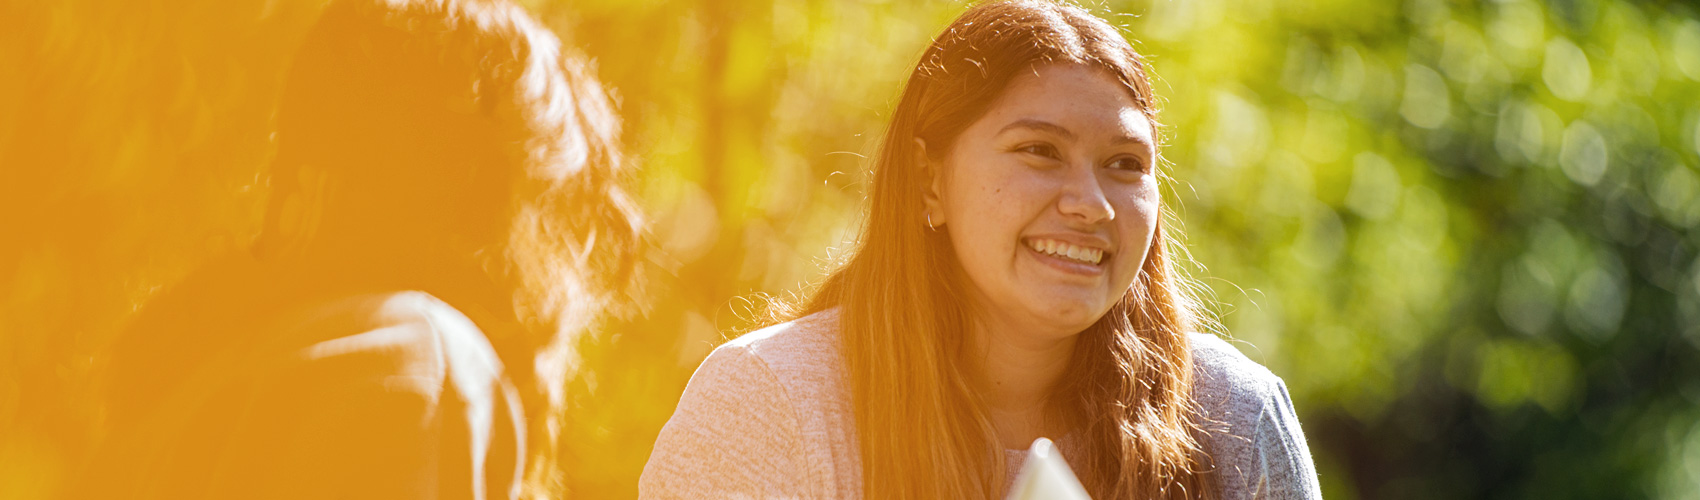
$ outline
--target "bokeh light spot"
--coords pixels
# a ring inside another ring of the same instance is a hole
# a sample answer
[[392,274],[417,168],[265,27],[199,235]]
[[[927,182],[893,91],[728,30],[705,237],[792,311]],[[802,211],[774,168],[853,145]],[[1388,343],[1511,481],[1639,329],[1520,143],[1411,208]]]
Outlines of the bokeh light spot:
[[1560,166],[1567,177],[1580,184],[1593,187],[1607,171],[1609,153],[1607,144],[1603,136],[1591,125],[1585,121],[1579,120],[1566,129],[1560,152]]
[[1629,299],[1628,291],[1624,285],[1619,265],[1606,265],[1602,264],[1583,271],[1572,284],[1569,291],[1569,298],[1565,314],[1569,324],[1587,339],[1596,343],[1603,343],[1615,335]]
[[1532,106],[1513,101],[1502,105],[1498,118],[1495,137],[1495,148],[1501,159],[1514,163],[1539,163],[1544,148],[1542,118]]
[[1586,55],[1580,48],[1566,38],[1558,37],[1547,43],[1542,73],[1543,81],[1554,96],[1568,101],[1579,102],[1587,97],[1592,81],[1592,71]]
[[1391,163],[1381,156],[1371,152],[1363,152],[1355,156],[1351,184],[1344,204],[1358,215],[1375,220],[1386,218],[1398,206],[1400,194],[1403,188],[1398,172]]
[[1507,266],[1502,272],[1497,307],[1501,318],[1516,330],[1528,335],[1536,335],[1544,332],[1549,325],[1556,306],[1556,284],[1552,272],[1538,260],[1526,257]]
[[1670,41],[1671,49],[1670,54],[1675,64],[1685,76],[1693,80],[1700,81],[1700,21],[1692,19],[1685,19],[1675,29]]
[[1545,16],[1538,4],[1524,0],[1514,0],[1503,2],[1496,2],[1493,15],[1488,23],[1488,31],[1493,35],[1489,38],[1501,46],[1501,57],[1521,66],[1530,59],[1528,55],[1532,50],[1538,48],[1545,40]]
[[1689,168],[1681,164],[1674,164],[1665,169],[1665,173],[1652,188],[1653,200],[1667,220],[1677,227],[1691,227],[1700,222],[1700,178]]
[[1450,93],[1446,84],[1438,73],[1426,66],[1419,64],[1411,64],[1406,67],[1404,99],[1400,108],[1400,114],[1413,125],[1427,129],[1436,128],[1444,124],[1450,114]]

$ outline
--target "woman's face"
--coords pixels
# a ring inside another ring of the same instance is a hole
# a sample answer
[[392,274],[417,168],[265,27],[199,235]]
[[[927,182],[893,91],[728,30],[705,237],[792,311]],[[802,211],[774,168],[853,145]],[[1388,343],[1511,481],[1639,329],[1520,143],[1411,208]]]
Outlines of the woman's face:
[[1152,125],[1123,86],[1106,71],[1078,64],[1049,64],[1015,78],[985,115],[958,136],[937,171],[928,204],[932,221],[949,234],[982,320],[1023,334],[1057,338],[1075,335],[1097,321],[1123,296],[1140,271],[1153,237],[1159,207],[1154,165],[1156,154]]

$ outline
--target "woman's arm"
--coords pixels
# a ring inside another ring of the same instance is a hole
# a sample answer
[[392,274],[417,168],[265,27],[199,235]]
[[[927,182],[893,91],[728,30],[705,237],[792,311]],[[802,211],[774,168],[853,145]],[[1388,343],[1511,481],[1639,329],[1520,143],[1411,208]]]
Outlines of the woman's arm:
[[799,426],[792,401],[764,362],[742,345],[725,345],[709,356],[693,375],[676,410],[660,434],[639,482],[639,497],[645,499],[703,498],[815,498],[823,495],[811,477],[801,447]]

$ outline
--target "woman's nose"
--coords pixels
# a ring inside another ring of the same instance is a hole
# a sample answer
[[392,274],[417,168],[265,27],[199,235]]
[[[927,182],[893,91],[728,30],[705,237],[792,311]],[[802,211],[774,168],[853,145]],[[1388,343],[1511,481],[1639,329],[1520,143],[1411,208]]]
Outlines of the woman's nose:
[[1115,212],[1094,169],[1089,166],[1084,168],[1070,169],[1076,171],[1066,182],[1057,204],[1059,212],[1071,219],[1088,224],[1096,224],[1115,219]]

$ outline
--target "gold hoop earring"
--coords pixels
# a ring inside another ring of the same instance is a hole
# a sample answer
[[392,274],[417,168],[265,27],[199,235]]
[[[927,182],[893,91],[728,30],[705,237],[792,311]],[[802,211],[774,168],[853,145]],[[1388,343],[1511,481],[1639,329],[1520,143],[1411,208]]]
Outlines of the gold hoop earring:
[[928,212],[923,214],[926,218],[927,225],[929,229],[936,232],[937,228],[931,220],[930,216],[930,212]]

